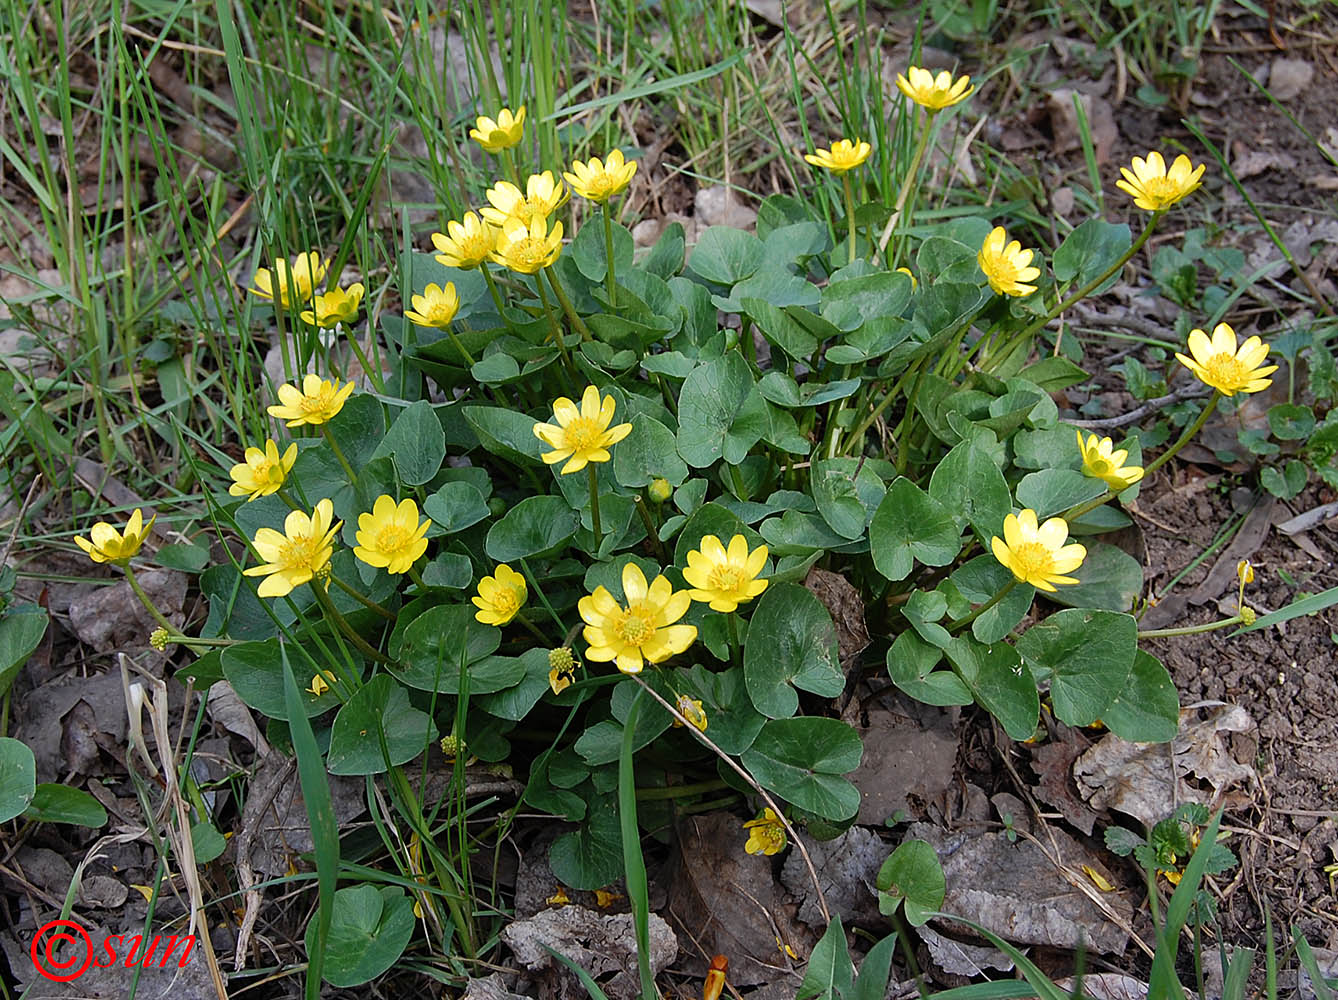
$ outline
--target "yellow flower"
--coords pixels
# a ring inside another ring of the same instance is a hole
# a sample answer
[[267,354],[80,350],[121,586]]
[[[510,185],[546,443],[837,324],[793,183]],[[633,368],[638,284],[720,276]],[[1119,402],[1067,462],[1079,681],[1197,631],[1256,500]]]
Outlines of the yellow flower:
[[1019,515],[1008,514],[1004,522],[1004,539],[994,536],[991,540],[993,552],[1000,563],[1010,570],[1019,582],[1028,583],[1043,591],[1056,591],[1054,584],[1078,584],[1077,579],[1064,575],[1078,569],[1086,555],[1086,548],[1079,544],[1064,545],[1068,535],[1068,524],[1060,517],[1051,518],[1038,528],[1036,511],[1024,508]]
[[1278,369],[1276,365],[1261,367],[1270,350],[1256,335],[1249,338],[1238,348],[1236,335],[1232,327],[1225,323],[1219,323],[1213,330],[1211,340],[1201,329],[1192,330],[1187,341],[1191,357],[1177,352],[1175,357],[1203,382],[1228,397],[1238,392],[1253,393],[1268,388],[1272,380],[1266,377]]
[[[700,731],[706,731],[708,724],[708,720],[701,700],[693,699],[686,695],[679,695],[676,701],[676,707],[679,712],[689,723]],[[674,718],[673,727],[682,728],[683,724],[679,719]]]
[[447,234],[433,233],[431,237],[433,244],[440,253],[435,257],[436,261],[445,266],[468,270],[476,269],[489,258],[496,246],[498,233],[496,227],[481,219],[473,212],[466,212],[461,223],[451,219],[447,224]]
[[235,465],[230,469],[230,476],[234,481],[229,490],[231,496],[247,495],[247,502],[276,492],[282,487],[295,462],[297,455],[297,444],[292,442],[280,457],[277,445],[272,439],[267,439],[263,450],[256,447],[246,447],[243,462]]
[[316,295],[313,303],[314,309],[302,311],[301,317],[304,322],[324,328],[332,328],[341,323],[350,323],[356,318],[365,289],[361,283],[356,283],[345,289],[335,288],[325,293]]
[[770,856],[778,853],[786,847],[787,839],[785,828],[777,814],[767,806],[760,816],[743,824],[743,828],[750,832],[744,848],[748,854],[762,854]]
[[667,578],[660,574],[648,587],[644,574],[635,563],[628,562],[622,570],[622,586],[628,605],[623,608],[602,584],[590,595],[581,598],[578,603],[579,614],[587,626],[582,633],[589,646],[586,656],[596,662],[615,661],[619,671],[634,674],[642,670],[644,662],[659,663],[687,649],[697,638],[696,626],[674,624],[687,612],[692,600],[686,591],[675,592]]
[[477,594],[470,600],[479,609],[475,614],[476,620],[486,625],[503,626],[513,619],[527,600],[527,586],[524,576],[504,563],[498,565],[492,576],[485,576],[479,582]]
[[991,288],[998,294],[1020,297],[1030,295],[1036,291],[1036,286],[1025,282],[1034,281],[1041,273],[1039,269],[1030,265],[1033,258],[1033,250],[1023,250],[1019,241],[1007,242],[1007,233],[1003,227],[995,227],[984,241],[978,255],[978,264],[988,280]]
[[724,613],[735,611],[738,605],[750,601],[766,590],[769,581],[756,579],[765,566],[769,549],[764,544],[749,553],[746,537],[736,533],[731,539],[727,550],[716,535],[702,536],[699,549],[689,551],[687,555],[688,566],[683,571],[684,580],[694,589],[688,591],[693,600],[709,604],[712,610]]
[[840,139],[832,144],[830,149],[818,149],[813,153],[804,155],[804,159],[811,165],[823,168],[837,175],[843,174],[859,166],[866,161],[871,153],[871,146],[868,142],[860,140],[853,141],[846,139]]
[[1080,429],[1077,433],[1078,444],[1082,458],[1082,472],[1086,476],[1103,480],[1112,489],[1120,492],[1142,479],[1144,471],[1141,466],[1124,466],[1129,454],[1127,450],[1113,450],[1112,438],[1099,438],[1094,434],[1085,440]]
[[902,93],[918,104],[934,112],[954,105],[969,96],[975,89],[970,83],[970,76],[964,75],[954,80],[951,73],[945,69],[936,75],[923,67],[909,67],[905,75],[897,74],[896,83]]
[[515,146],[521,141],[526,112],[525,106],[521,105],[514,114],[507,108],[502,108],[495,119],[485,116],[477,117],[475,128],[470,129],[469,134],[485,151],[495,154]]
[[333,506],[330,499],[319,500],[311,517],[301,511],[292,511],[286,517],[283,534],[269,527],[259,528],[252,543],[263,564],[244,570],[246,576],[266,576],[257,589],[260,597],[283,597],[324,570],[333,554],[333,541],[342,522],[333,521]]
[[404,310],[404,317],[419,326],[443,329],[449,326],[459,308],[459,300],[454,284],[448,281],[444,287],[428,283],[422,295],[415,294],[411,295],[412,310]]
[[[276,286],[280,305],[285,308],[298,303],[305,303],[311,299],[315,287],[324,277],[330,261],[321,258],[318,252],[312,251],[297,257],[295,263],[290,266],[286,259],[276,260],[273,273],[269,269],[261,268],[255,274],[252,287],[247,290],[263,298],[272,300],[275,296]],[[294,293],[297,300],[291,299]]]
[[111,563],[115,565],[126,566],[139,551],[156,518],[156,514],[144,524],[140,508],[136,508],[128,518],[124,532],[118,532],[109,522],[96,522],[90,530],[91,540],[77,535],[73,541],[96,563]]
[[301,391],[286,382],[278,388],[279,404],[270,405],[266,411],[272,416],[287,421],[287,427],[298,427],[306,424],[319,425],[332,419],[341,409],[354,388],[352,380],[340,389],[337,381],[323,380],[315,373],[308,373],[304,378]]
[[913,293],[918,287],[918,282],[915,276],[908,267],[898,267],[896,271],[904,274],[911,279]]
[[315,697],[319,697],[325,692],[331,689],[331,687],[335,680],[334,672],[327,670],[323,670],[313,676],[310,686],[305,691]]
[[637,161],[625,161],[621,151],[616,149],[609,153],[603,164],[597,156],[587,162],[573,161],[571,172],[564,172],[563,176],[575,193],[593,202],[604,203],[627,187],[637,170]]
[[514,217],[505,221],[495,249],[491,255],[492,260],[518,273],[534,274],[544,267],[551,266],[561,253],[563,227],[560,221],[554,223],[551,233],[547,231],[547,220],[537,216],[527,225]]
[[406,498],[398,504],[388,495],[381,495],[375,500],[372,512],[359,514],[354,555],[369,566],[387,569],[388,574],[395,575],[406,573],[415,561],[425,553],[428,543],[425,536],[431,522],[425,518],[420,522],[418,506],[412,498]]
[[1132,170],[1121,167],[1122,179],[1116,182],[1116,186],[1133,197],[1137,207],[1149,211],[1159,211],[1170,207],[1198,188],[1205,168],[1203,163],[1195,169],[1187,155],[1178,155],[1168,171],[1162,155],[1152,150],[1145,160],[1136,156],[1132,159]]
[[533,429],[534,435],[554,449],[541,455],[544,462],[551,465],[566,460],[561,474],[578,472],[592,462],[608,462],[611,456],[607,449],[626,437],[632,426],[629,422],[610,427],[615,414],[616,402],[612,396],[602,397],[596,387],[588,386],[584,392],[579,410],[573,401],[565,397],[558,398],[553,405],[557,425],[537,422]]
[[569,197],[569,193],[561,181],[555,180],[552,172],[547,170],[539,174],[529,175],[523,195],[517,186],[507,181],[499,181],[485,193],[490,204],[480,210],[483,217],[495,226],[501,226],[509,218],[515,218],[528,225],[536,218],[545,219],[565,203]]
[[1246,584],[1253,583],[1255,579],[1255,573],[1252,564],[1247,560],[1240,560],[1237,566],[1237,575],[1242,587]]

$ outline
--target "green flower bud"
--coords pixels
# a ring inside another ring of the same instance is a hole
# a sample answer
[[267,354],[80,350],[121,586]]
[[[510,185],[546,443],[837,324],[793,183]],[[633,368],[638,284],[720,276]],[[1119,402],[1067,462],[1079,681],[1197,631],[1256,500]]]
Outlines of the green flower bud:
[[673,488],[667,479],[661,478],[656,478],[650,485],[648,491],[651,500],[658,504],[662,504],[672,496]]

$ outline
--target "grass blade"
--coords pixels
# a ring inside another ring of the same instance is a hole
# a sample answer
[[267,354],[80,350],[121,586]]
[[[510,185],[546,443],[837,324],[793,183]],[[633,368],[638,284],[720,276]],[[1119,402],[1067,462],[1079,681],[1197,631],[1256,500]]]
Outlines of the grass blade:
[[619,812],[627,893],[632,909],[637,947],[638,964],[643,1000],[654,1000],[658,997],[650,964],[648,885],[645,864],[640,844],[635,791],[634,753],[636,727],[642,704],[643,693],[639,688],[624,719],[624,731],[619,763]]

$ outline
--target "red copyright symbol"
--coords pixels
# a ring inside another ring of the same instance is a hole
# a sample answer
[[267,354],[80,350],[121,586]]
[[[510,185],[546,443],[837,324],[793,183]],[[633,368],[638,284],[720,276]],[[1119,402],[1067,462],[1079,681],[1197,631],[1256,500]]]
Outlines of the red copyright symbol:
[[[92,943],[86,931],[76,923],[66,920],[53,920],[38,929],[30,947],[30,956],[36,969],[43,977],[56,982],[68,982],[78,978],[85,972],[93,958]],[[55,951],[61,942],[67,942],[75,949],[64,959],[56,958]],[[83,958],[79,961],[80,948]]]

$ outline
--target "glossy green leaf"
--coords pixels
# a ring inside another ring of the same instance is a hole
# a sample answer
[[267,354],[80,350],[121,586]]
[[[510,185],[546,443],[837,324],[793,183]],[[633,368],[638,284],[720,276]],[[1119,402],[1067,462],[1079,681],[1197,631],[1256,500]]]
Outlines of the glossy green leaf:
[[970,705],[975,700],[973,694],[960,677],[951,671],[934,669],[943,657],[943,650],[921,638],[914,632],[909,631],[901,633],[887,652],[886,661],[889,675],[897,687],[911,697],[924,703],[937,706]]
[[[225,648],[220,657],[224,676],[244,703],[271,719],[287,721],[283,683],[282,656],[279,639],[247,642]],[[334,691],[328,690],[317,696],[301,689],[300,694],[307,717],[315,717],[340,703]],[[295,675],[308,689],[317,670],[302,654],[296,653],[291,655]]]
[[[411,898],[400,886],[361,884],[339,889],[334,894],[334,903],[325,955],[323,978],[334,986],[348,988],[367,983],[391,968],[404,952],[416,925]],[[316,922],[312,920],[307,929],[305,944],[309,954],[317,948],[315,934]]]
[[589,891],[609,885],[623,875],[622,843],[616,795],[591,793],[588,802],[586,817],[577,830],[563,834],[554,841],[549,850],[549,863],[554,876],[563,884],[576,889]]
[[840,667],[835,627],[827,610],[810,591],[798,584],[772,584],[759,600],[750,620],[747,639],[744,645],[744,677],[749,696],[757,710],[772,719],[788,717],[798,709],[797,688],[826,697],[834,697],[843,691],[845,679]]
[[755,235],[727,226],[710,226],[701,233],[688,263],[688,268],[705,280],[728,286],[740,281],[757,271],[764,259],[763,245]]
[[458,693],[462,655],[468,674],[470,691],[481,694],[498,691],[515,684],[524,676],[524,667],[507,657],[487,658],[500,646],[501,630],[475,620],[473,605],[451,604],[432,607],[416,617],[404,630],[398,656],[399,662],[386,668],[406,685],[421,690],[452,694]]
[[1180,704],[1176,687],[1166,668],[1153,655],[1138,649],[1126,683],[1113,702],[1104,709],[1101,720],[1116,736],[1131,742],[1168,742],[1174,738],[1178,730]]
[[880,913],[891,915],[899,904],[904,906],[906,919],[913,926],[922,926],[942,906],[946,893],[946,879],[937,855],[932,846],[923,840],[909,839],[902,842],[881,866],[876,881]]
[[570,507],[563,498],[551,495],[529,496],[512,508],[489,529],[485,545],[488,556],[498,562],[512,563],[524,558],[546,555],[555,552],[573,537],[580,523],[579,514]]
[[412,706],[405,690],[388,675],[378,674],[370,679],[337,713],[331,731],[327,765],[333,775],[364,775],[384,773],[391,766],[407,763],[426,751],[437,736],[437,730],[430,717]]
[[946,508],[956,523],[959,533],[969,524],[982,540],[988,540],[992,535],[1001,533],[1003,520],[1011,510],[1011,495],[1002,473],[987,450],[974,442],[962,441],[948,452],[935,469],[930,479],[929,494]]
[[850,995],[853,988],[854,972],[846,936],[839,913],[835,913],[822,936],[810,954],[804,976],[794,1000],[842,1000]]
[[1051,600],[1070,607],[1083,607],[1117,611],[1127,611],[1141,592],[1143,584],[1143,570],[1140,563],[1121,549],[1106,543],[1094,542],[1086,545],[1087,553],[1083,563],[1070,575],[1079,580],[1079,584],[1058,586],[1055,592],[1046,596]]
[[1137,624],[1131,615],[1094,609],[1069,609],[1055,613],[1026,631],[1017,643],[1017,650],[1037,674],[1049,675],[1052,705],[1059,720],[1071,726],[1087,726],[1101,717],[1127,684],[1137,647]]
[[813,462],[810,471],[810,481],[813,494],[819,512],[830,527],[840,535],[848,539],[857,539],[863,536],[868,524],[887,492],[885,485],[868,464],[853,458],[836,458]]
[[447,534],[458,532],[486,518],[489,514],[489,509],[482,493],[471,484],[463,481],[446,482],[438,491],[425,499],[423,506],[424,512]]
[[899,581],[910,575],[916,561],[929,566],[942,566],[951,563],[961,549],[961,539],[954,518],[948,509],[904,476],[894,482],[876,511],[870,525],[870,544],[875,566],[887,580]]
[[429,402],[420,400],[411,404],[401,412],[369,458],[391,456],[401,479],[409,485],[421,485],[432,479],[440,468],[445,456],[446,448],[444,430]]
[[835,822],[847,821],[857,813],[860,802],[859,790],[843,777],[859,766],[863,750],[859,737],[851,727],[840,720],[810,716],[801,718],[773,719],[765,724],[750,748],[742,756],[742,762],[759,784],[796,806]]
[[1009,736],[1018,740],[1031,738],[1039,717],[1039,699],[1035,681],[1028,667],[1021,659],[1016,649],[1002,641],[986,645],[968,637],[957,637],[945,650],[956,672],[971,690],[978,702],[1000,721]]
[[680,486],[688,477],[689,469],[678,453],[674,433],[661,422],[644,414],[638,414],[631,419],[632,430],[625,439],[612,449],[614,477],[620,485],[631,488],[644,487],[657,478],[664,478],[674,487]]
[[0,618],[0,698],[9,690],[17,673],[40,644],[46,633],[49,616],[45,609],[35,605],[22,605],[11,609]]
[[[1056,279],[1061,282],[1075,281],[1078,285],[1085,285],[1094,280],[1118,261],[1131,245],[1130,230],[1128,224],[1112,224],[1098,217],[1080,224],[1056,250],[1051,263]],[[1119,277],[1117,271],[1102,288],[1095,289],[1094,293],[1102,290]]]
[[95,829],[106,825],[108,817],[104,807],[90,794],[84,790],[61,784],[45,783],[36,786],[32,801],[23,814],[24,818],[36,822],[71,824]]
[[24,813],[34,798],[36,787],[36,771],[34,753],[21,741],[7,737],[0,737],[0,822],[7,822]]
[[[1107,486],[1102,480],[1086,476],[1076,470],[1061,468],[1046,468],[1029,474],[1020,481],[1016,490],[1017,502],[1020,507],[1033,509],[1041,521],[1060,514],[1067,509],[1096,498],[1107,492]],[[1003,524],[1001,519],[994,533],[1001,534]]]
[[[1017,584],[998,604],[982,613],[972,624],[971,631],[976,639],[987,644],[1003,639],[1015,628],[1031,608],[1036,590],[1030,584]],[[949,579],[963,597],[975,605],[986,603],[1013,579],[1011,572],[999,563],[992,554],[978,556],[954,570]]]
[[483,448],[508,461],[534,465],[542,465],[541,454],[552,449],[533,434],[533,428],[537,422],[547,422],[549,415],[545,414],[545,421],[538,421],[523,413],[505,408],[475,405],[462,407],[461,412],[465,421],[477,436]]

